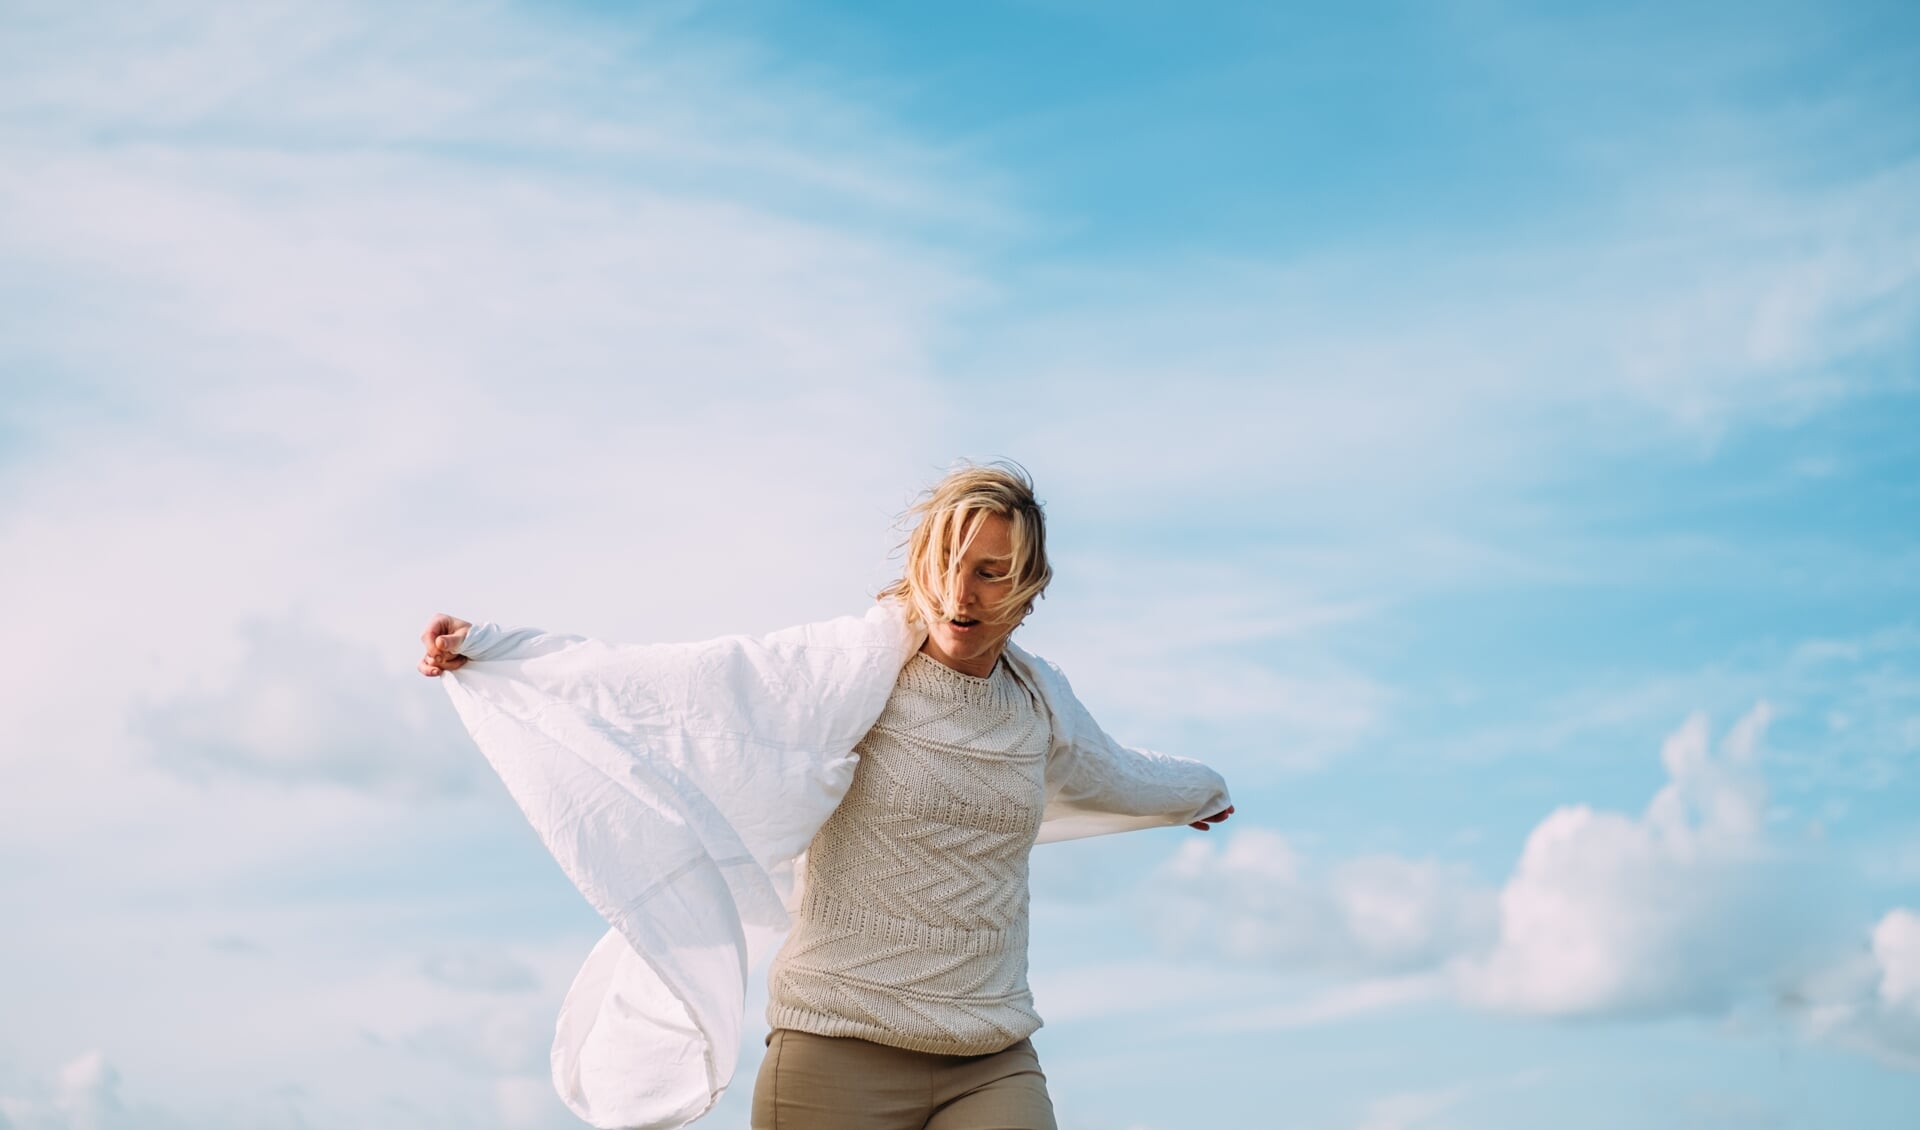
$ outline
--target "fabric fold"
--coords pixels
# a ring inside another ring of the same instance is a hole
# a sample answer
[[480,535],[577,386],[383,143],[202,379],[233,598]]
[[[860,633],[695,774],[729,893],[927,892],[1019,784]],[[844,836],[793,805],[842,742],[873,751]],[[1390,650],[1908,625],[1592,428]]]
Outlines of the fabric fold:
[[[589,955],[563,1003],[551,1056],[556,1090],[574,1114],[601,1130],[672,1130],[709,1111],[734,1076],[743,1024],[747,971],[777,946],[789,924],[795,860],[845,796],[858,760],[854,748],[881,713],[901,669],[925,639],[895,602],[882,602],[866,613],[755,637],[735,636],[689,644],[626,645],[476,622],[463,649],[470,662],[442,676],[459,717],[563,871],[611,927]],[[1043,694],[1052,728],[1041,842],[1192,821],[1230,804],[1220,775],[1195,761],[1120,746],[1095,724],[1057,669],[1009,644],[1007,655]]]

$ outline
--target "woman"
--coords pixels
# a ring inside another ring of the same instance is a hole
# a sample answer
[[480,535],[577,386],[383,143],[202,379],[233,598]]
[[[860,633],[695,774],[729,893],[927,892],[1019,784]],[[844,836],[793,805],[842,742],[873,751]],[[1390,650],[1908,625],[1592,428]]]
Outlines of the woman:
[[597,1126],[678,1126],[708,1110],[731,1076],[739,1007],[727,991],[792,918],[768,975],[770,1037],[752,1102],[755,1129],[1054,1127],[1051,1106],[1029,1036],[1041,1024],[1026,983],[1027,854],[1035,842],[1183,822],[1203,830],[1232,814],[1223,781],[1200,763],[1118,746],[1092,723],[1059,672],[1009,643],[1049,581],[1042,510],[1024,473],[1010,466],[962,466],[917,504],[904,573],[870,614],[763,637],[638,650],[436,617],[424,634],[426,676],[518,662],[519,668],[454,699],[463,719],[572,878],[614,925],[570,991],[554,1050],[555,1083],[574,1110]]

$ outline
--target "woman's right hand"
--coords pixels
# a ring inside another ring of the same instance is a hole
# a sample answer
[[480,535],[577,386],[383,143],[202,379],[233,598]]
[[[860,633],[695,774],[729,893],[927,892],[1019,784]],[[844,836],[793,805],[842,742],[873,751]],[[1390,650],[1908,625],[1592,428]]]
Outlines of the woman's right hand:
[[430,677],[436,677],[446,670],[454,670],[468,663],[468,658],[458,654],[472,625],[467,621],[445,614],[437,614],[428,624],[422,635],[425,652],[418,665],[419,672]]

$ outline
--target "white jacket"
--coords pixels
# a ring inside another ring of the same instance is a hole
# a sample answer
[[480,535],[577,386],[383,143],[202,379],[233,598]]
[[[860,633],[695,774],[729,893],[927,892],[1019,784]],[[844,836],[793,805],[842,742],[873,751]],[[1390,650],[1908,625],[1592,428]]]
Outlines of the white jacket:
[[[755,637],[733,636],[698,643],[633,646],[475,622],[462,649],[471,662],[442,676],[460,718],[566,874],[613,927],[593,948],[563,1002],[551,1058],[555,1086],[568,1107],[594,1127],[665,1130],[689,1123],[711,1109],[733,1077],[741,1040],[748,969],[776,949],[787,928],[797,860],[844,796],[859,758],[853,749],[881,713],[900,671],[925,639],[896,602],[884,601],[866,613]],[[1222,777],[1195,761],[1120,746],[1098,728],[1057,668],[1009,644],[1006,655],[1041,692],[1053,720],[1042,842],[1188,822],[1224,810],[1230,803]]]

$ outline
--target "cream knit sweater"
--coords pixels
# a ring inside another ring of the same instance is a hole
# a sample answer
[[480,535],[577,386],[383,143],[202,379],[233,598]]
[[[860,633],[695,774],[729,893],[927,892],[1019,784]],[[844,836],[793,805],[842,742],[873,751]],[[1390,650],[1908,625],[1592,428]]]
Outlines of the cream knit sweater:
[[830,1036],[849,1036],[922,1052],[974,1055],[1001,1051],[1041,1026],[1027,985],[1028,861],[1046,806],[1045,764],[1052,730],[1043,702],[1003,660],[988,678],[972,678],[919,653],[905,665],[879,719],[858,746],[860,760],[849,792],[809,845],[796,926],[769,969],[769,1024]]

